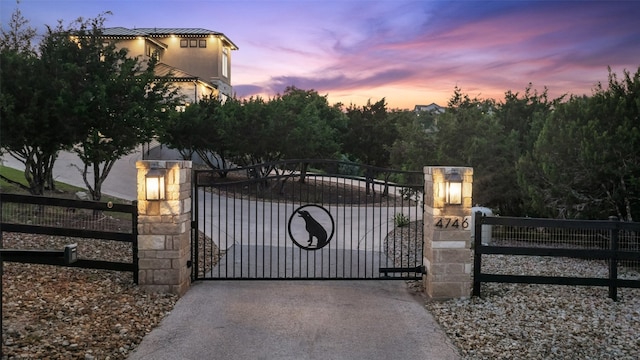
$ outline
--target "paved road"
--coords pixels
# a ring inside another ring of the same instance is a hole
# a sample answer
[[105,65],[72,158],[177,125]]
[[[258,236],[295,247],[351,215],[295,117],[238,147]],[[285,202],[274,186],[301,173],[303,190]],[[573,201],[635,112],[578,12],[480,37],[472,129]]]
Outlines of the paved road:
[[173,311],[148,335],[130,356],[129,360],[146,360],[255,359],[355,359],[377,360],[400,359],[460,359],[458,352],[424,307],[422,298],[409,292],[402,281],[221,281],[196,283],[177,303]]
[[[127,200],[135,200],[137,196],[136,180],[137,172],[135,165],[136,161],[142,159],[142,155],[139,151],[122,158],[116,162],[107,178],[103,184],[102,193]],[[58,158],[55,163],[53,175],[55,180],[79,187],[86,188],[82,176],[81,170],[83,167],[83,163],[75,154],[68,152],[60,152]],[[2,158],[2,165],[21,170],[24,170],[24,165],[10,155],[4,155]],[[89,178],[91,178],[93,172],[89,172]]]

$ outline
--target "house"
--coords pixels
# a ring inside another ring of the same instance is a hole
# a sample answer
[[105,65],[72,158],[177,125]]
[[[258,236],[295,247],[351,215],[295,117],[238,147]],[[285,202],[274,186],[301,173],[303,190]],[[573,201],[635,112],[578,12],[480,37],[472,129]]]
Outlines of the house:
[[157,76],[170,79],[177,87],[188,103],[194,103],[206,96],[218,97],[223,100],[232,95],[231,76],[231,52],[239,49],[227,36],[222,33],[200,28],[138,28],[130,29],[122,27],[104,28],[103,35],[105,41],[114,41],[117,48],[127,48],[131,57],[139,57],[145,61],[154,55],[159,61],[155,70]]
[[441,114],[445,112],[446,109],[434,103],[432,103],[428,105],[415,105],[414,111],[417,112],[433,112],[437,114]]
[[429,133],[438,131],[437,127],[439,115],[445,113],[446,108],[440,106],[435,103],[432,103],[428,105],[415,105],[414,111],[419,118],[422,115],[427,115],[422,117],[421,118],[421,122],[425,128],[425,132]]

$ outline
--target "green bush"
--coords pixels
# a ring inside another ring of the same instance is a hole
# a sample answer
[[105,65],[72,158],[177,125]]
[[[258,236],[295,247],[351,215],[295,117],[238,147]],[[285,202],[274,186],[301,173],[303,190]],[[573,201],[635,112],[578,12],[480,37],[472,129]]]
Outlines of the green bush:
[[395,214],[393,218],[395,226],[398,227],[403,227],[409,225],[410,221],[409,217],[405,215],[402,213],[397,213],[399,214]]

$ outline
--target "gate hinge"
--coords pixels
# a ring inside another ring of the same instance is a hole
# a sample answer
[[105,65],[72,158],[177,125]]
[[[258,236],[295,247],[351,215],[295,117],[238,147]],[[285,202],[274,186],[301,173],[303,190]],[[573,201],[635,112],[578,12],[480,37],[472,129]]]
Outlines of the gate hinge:
[[191,229],[195,229],[197,225],[197,222],[194,220],[192,220],[191,223]]
[[187,267],[190,268],[191,268],[193,263],[192,260],[188,260],[187,263]]

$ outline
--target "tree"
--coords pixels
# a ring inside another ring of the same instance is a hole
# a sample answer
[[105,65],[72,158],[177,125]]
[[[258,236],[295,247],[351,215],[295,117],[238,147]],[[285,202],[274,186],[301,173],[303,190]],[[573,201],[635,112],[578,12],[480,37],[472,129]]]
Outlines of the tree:
[[373,104],[369,100],[365,106],[359,107],[352,105],[345,111],[348,118],[347,129],[344,141],[344,152],[354,156],[365,164],[382,167],[388,166],[390,162],[390,149],[398,135],[396,127],[391,118],[387,116],[386,101],[384,98]]
[[[36,35],[36,30],[29,25],[29,21],[25,19],[18,6],[12,15],[8,25],[8,29],[2,28],[0,32],[0,49],[20,54],[34,55],[35,53],[32,43]],[[18,0],[16,4],[20,4]]]
[[[391,148],[398,135],[397,129],[394,123],[392,122],[394,118],[387,116],[387,112],[385,100],[384,98],[373,104],[368,100],[367,105],[360,107],[352,105],[347,109],[346,113],[348,118],[347,129],[344,139],[343,151],[349,156],[354,157],[364,164],[373,166],[366,167],[364,176],[366,180],[366,194],[374,193],[373,180],[378,174],[376,168],[382,168],[390,166],[390,154]],[[388,188],[386,185],[383,194],[386,194]],[[387,183],[389,174],[384,178]]]
[[530,196],[533,210],[540,214],[568,218],[592,218],[601,219],[614,215],[629,222],[640,215],[639,187],[640,183],[640,104],[640,67],[633,76],[626,70],[622,80],[609,70],[608,89],[598,83],[592,97],[571,97],[566,103],[558,104],[553,112],[548,117],[532,151],[524,156],[519,162],[520,180]]
[[[211,169],[220,169],[220,175],[224,177],[227,172],[223,170],[228,169],[228,152],[234,140],[233,134],[229,134],[229,117],[225,112],[224,106],[219,99],[212,97],[206,97],[197,102],[186,107],[185,111],[178,113],[164,126],[163,133],[159,139],[170,147],[179,150],[185,160],[190,160],[195,152]],[[228,109],[232,108],[231,103],[236,100],[228,100]]]
[[183,160],[192,160],[193,156],[196,152],[196,148],[198,143],[198,137],[206,133],[201,130],[201,116],[199,116],[199,108],[196,103],[185,107],[184,111],[175,112],[162,127],[162,131],[159,135],[159,141],[163,144],[172,149],[176,149],[180,154]]
[[341,148],[339,130],[344,128],[346,124],[346,116],[341,112],[340,103],[330,107],[326,96],[320,96],[315,90],[303,90],[288,86],[283,95],[271,100],[273,114],[282,129],[286,130],[284,142],[279,139],[278,143],[283,145],[282,152],[285,158],[334,158]]
[[591,175],[591,164],[584,163],[580,154],[582,145],[586,136],[588,114],[589,98],[585,96],[579,97],[572,96],[567,103],[561,104],[547,118],[533,149],[521,157],[518,164],[519,180],[529,196],[531,210],[533,215],[566,218],[576,218],[589,202],[597,201],[592,191],[598,189],[588,189]]
[[549,101],[546,87],[540,95],[536,90],[532,90],[532,85],[530,82],[523,94],[515,93],[510,90],[506,92],[504,102],[500,103],[496,110],[496,115],[506,132],[514,132],[517,139],[517,150],[524,152],[532,149],[535,142],[541,130],[545,120],[557,103],[561,102],[564,96]]
[[[421,162],[446,165],[469,166],[474,167],[474,202],[491,208],[498,213],[505,215],[522,215],[527,208],[526,193],[519,185],[516,164],[523,153],[529,151],[546,117],[551,111],[555,102],[549,102],[546,97],[546,91],[540,95],[535,91],[531,91],[530,84],[523,95],[508,91],[503,102],[471,98],[456,87],[448,105],[447,111],[437,116],[437,125],[428,131],[419,131],[421,126],[414,121],[413,125],[401,130],[403,134],[395,145],[396,158],[401,160],[403,156],[417,158],[422,155]],[[421,153],[417,148],[430,149]]]
[[59,150],[72,147],[74,138],[70,133],[70,123],[65,116],[65,110],[61,105],[64,89],[60,82],[67,75],[67,70],[60,60],[48,64],[36,55],[31,45],[35,32],[17,9],[10,20],[9,31],[2,30],[0,80],[0,130],[2,134],[2,148],[25,165],[24,173],[30,193],[37,195],[43,194],[46,188],[54,189],[52,170]]
[[[632,221],[640,216],[640,66],[633,75],[625,69],[622,79],[618,79],[617,75],[609,70],[608,89],[598,84],[592,99],[591,114],[590,118],[599,120],[594,126],[596,131],[588,133],[594,137],[585,143],[585,161],[595,164],[598,176],[598,181],[605,194],[605,201],[609,210],[608,217],[612,212],[621,219],[628,221]],[[600,159],[604,160],[600,163],[596,163]]]
[[546,88],[541,94],[531,88],[530,83],[522,95],[507,90],[504,100],[495,107],[495,116],[502,128],[505,139],[501,146],[501,155],[505,158],[500,160],[503,167],[494,169],[497,173],[495,177],[493,186],[488,191],[492,192],[493,205],[505,215],[524,215],[529,208],[526,193],[522,187],[518,185],[518,173],[516,165],[521,156],[532,149],[544,123],[545,118],[550,114],[555,104],[559,103],[563,97],[549,101]]
[[397,119],[393,121],[397,124],[398,137],[394,142],[390,151],[390,162],[393,167],[409,171],[422,171],[422,168],[430,163],[433,159],[435,151],[436,125],[437,114],[433,112],[422,112],[418,114],[413,111],[396,111],[389,114]]
[[[94,200],[101,200],[101,187],[115,162],[123,156],[131,152],[140,144],[150,140],[175,109],[177,97],[177,92],[169,82],[155,77],[154,70],[157,60],[152,56],[146,64],[137,59],[128,57],[126,49],[116,49],[114,43],[105,44],[102,34],[104,15],[85,21],[79,20],[70,28],[65,30],[60,27],[48,33],[46,44],[64,44],[59,47],[53,46],[44,48],[42,54],[43,58],[64,58],[63,65],[73,70],[66,79],[70,97],[64,100],[70,119],[74,120],[77,143],[73,150],[83,162],[82,174],[84,181]],[[91,169],[92,175],[91,182],[88,176]],[[61,55],[60,50],[69,52]]]
[[[346,125],[346,117],[342,112],[339,104],[329,106],[326,96],[320,96],[315,90],[303,90],[292,87],[288,87],[282,96],[278,96],[270,101],[269,105],[272,109],[272,114],[279,129],[278,133],[284,135],[273,143],[278,148],[283,158],[293,159],[328,158],[335,158],[341,149],[340,132]],[[305,181],[308,164],[304,163],[301,165],[299,182]]]
[[[260,97],[247,99],[227,101],[224,106],[225,115],[234,120],[229,126],[229,133],[234,135],[233,147],[229,151],[229,155],[233,162],[242,166],[249,166],[276,161],[282,159],[282,151],[277,145],[283,133],[277,126],[276,120],[272,113],[272,107]],[[261,176],[268,174],[268,169],[263,169],[264,174],[255,174]]]

